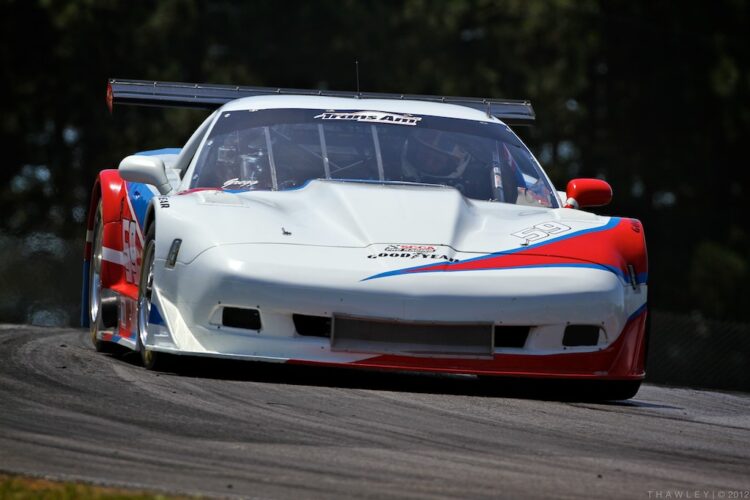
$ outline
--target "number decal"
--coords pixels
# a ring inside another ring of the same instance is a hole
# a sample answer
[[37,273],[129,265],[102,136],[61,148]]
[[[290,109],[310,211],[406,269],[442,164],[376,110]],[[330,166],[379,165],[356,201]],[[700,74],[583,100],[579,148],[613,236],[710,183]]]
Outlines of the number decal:
[[535,227],[531,227],[515,233],[512,233],[512,235],[527,241],[533,241],[547,237],[549,234],[540,229],[538,229]]
[[123,260],[122,264],[125,268],[126,280],[129,283],[134,283],[138,275],[137,268],[138,249],[136,245],[137,239],[137,232],[136,222],[124,218],[122,222],[123,240]]
[[523,230],[511,234],[511,235],[522,239],[527,243],[543,239],[549,236],[559,234],[570,230],[571,228],[563,224],[555,222],[544,222]]
[[536,227],[550,235],[561,233],[570,230],[570,227],[564,225],[559,223],[553,222],[544,222],[546,223],[541,223],[535,226]]

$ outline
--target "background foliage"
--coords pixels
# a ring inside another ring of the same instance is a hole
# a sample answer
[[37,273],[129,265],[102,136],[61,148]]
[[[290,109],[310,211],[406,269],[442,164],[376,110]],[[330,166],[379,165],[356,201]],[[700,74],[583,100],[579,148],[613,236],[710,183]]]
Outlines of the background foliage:
[[0,321],[76,323],[84,217],[90,187],[99,169],[115,167],[122,157],[139,150],[181,145],[204,115],[196,111],[119,108],[110,117],[103,102],[107,77],[341,89],[354,88],[353,60],[359,59],[363,90],[529,98],[537,110],[538,126],[520,131],[561,190],[575,176],[599,176],[612,183],[616,197],[606,213],[638,217],[645,223],[650,255],[651,302],[660,310],[689,313],[720,320],[741,320],[750,303],[748,290],[750,243],[742,202],[747,195],[745,167],[750,119],[749,2],[728,0],[705,2],[558,0],[473,0],[384,2],[375,0],[234,2],[230,1],[0,0],[0,69],[0,135],[3,141],[0,187]]

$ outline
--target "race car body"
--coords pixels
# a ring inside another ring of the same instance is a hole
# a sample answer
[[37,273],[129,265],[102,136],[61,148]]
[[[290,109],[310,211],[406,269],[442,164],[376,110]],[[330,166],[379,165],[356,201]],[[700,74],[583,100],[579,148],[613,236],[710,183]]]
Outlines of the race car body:
[[[163,354],[223,357],[278,362],[474,374],[611,381],[612,397],[631,397],[644,377],[647,261],[642,225],[635,219],[598,216],[576,208],[607,203],[612,196],[608,184],[594,179],[573,180],[562,197],[532,155],[504,121],[478,106],[410,99],[301,95],[291,91],[279,96],[257,91],[251,97],[225,98],[182,148],[140,153],[122,160],[119,170],[102,170],[92,193],[85,264],[83,321],[90,324],[94,343],[100,350],[114,342],[142,352],[146,366],[155,367]],[[128,87],[120,93],[135,101],[158,99]],[[497,113],[512,122],[514,108]],[[160,95],[161,104],[178,98]]]

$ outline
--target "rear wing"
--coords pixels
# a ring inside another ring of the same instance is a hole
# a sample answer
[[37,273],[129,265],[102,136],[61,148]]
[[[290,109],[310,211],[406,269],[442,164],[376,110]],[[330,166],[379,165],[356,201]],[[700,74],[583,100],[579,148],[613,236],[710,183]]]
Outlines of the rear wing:
[[536,117],[530,101],[516,100],[400,94],[342,91],[296,89],[288,88],[256,87],[133,80],[110,79],[107,88],[107,104],[111,112],[115,104],[123,104],[147,106],[215,109],[232,100],[244,97],[267,95],[293,95],[339,97],[367,99],[384,99],[413,100],[460,105],[484,111],[490,116],[494,116],[511,125],[531,125]]

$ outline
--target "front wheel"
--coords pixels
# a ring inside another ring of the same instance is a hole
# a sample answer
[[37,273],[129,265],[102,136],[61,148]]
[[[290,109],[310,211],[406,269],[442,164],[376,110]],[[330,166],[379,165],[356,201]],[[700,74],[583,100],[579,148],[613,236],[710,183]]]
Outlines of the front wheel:
[[146,346],[148,335],[148,329],[151,312],[154,283],[155,237],[155,225],[152,224],[145,235],[138,293],[137,338],[137,348],[140,353],[144,367],[149,370],[164,371],[173,365],[173,357],[168,354],[152,350]]
[[113,354],[119,354],[118,346],[111,342],[99,340],[99,331],[116,329],[118,322],[118,302],[116,296],[106,296],[105,291],[102,287],[101,280],[103,253],[103,227],[102,204],[100,200],[96,209],[93,230],[92,251],[88,276],[88,308],[90,331],[90,337],[96,351]]

